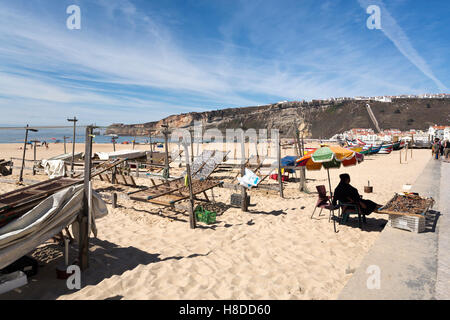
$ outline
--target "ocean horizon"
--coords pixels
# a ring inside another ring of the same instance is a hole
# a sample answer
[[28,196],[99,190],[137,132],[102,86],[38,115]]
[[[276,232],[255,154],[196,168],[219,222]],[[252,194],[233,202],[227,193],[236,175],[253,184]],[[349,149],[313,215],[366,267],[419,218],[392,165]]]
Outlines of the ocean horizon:
[[[66,143],[72,143],[73,137],[73,128],[43,128],[36,132],[28,131],[28,142],[35,140],[42,142],[53,143],[64,143],[64,135],[66,138]],[[25,129],[5,129],[4,127],[0,131],[0,144],[19,143],[23,143],[25,138]],[[150,138],[142,136],[118,136],[115,143],[119,144],[126,142],[132,143],[135,138],[136,143],[141,144],[143,143],[148,144]],[[101,134],[95,136],[92,142],[105,144],[112,143],[112,136]],[[75,140],[76,143],[85,143],[85,129],[81,127],[77,128]],[[152,142],[163,142],[163,139],[156,137],[152,137]]]

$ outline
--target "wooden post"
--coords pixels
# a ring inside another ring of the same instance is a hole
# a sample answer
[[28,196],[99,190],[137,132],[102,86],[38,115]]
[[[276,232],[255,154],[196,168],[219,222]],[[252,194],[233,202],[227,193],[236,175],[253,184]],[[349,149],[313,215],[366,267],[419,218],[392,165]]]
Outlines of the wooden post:
[[26,130],[25,139],[24,141],[23,154],[21,168],[19,178],[19,182],[20,184],[23,180],[23,172],[25,164],[26,149],[27,145],[28,133],[28,129],[29,125],[27,123]]
[[75,150],[76,132],[76,122],[78,121],[76,117],[75,117],[71,119],[67,119],[67,121],[72,122],[73,122],[73,140],[72,153],[71,166],[71,170],[70,177],[73,177],[74,171],[74,160]]
[[64,143],[64,154],[67,154],[66,143],[66,139],[70,138],[64,135],[63,137]]
[[183,144],[184,149],[185,153],[186,168],[187,180],[189,192],[189,212],[190,228],[195,230],[196,226],[196,220],[194,214],[194,198],[193,194],[192,185],[191,169],[189,161],[189,152],[188,148],[186,144]]
[[280,197],[283,198],[284,198],[283,186],[282,182],[281,167],[281,141],[280,136],[281,132],[280,131],[278,136],[277,143],[277,155],[278,173],[278,178]]
[[152,138],[151,129],[149,132],[149,136],[150,152],[150,163],[153,163],[153,151]]
[[115,192],[113,193],[112,194],[112,206],[113,208],[117,208],[117,193]]
[[37,174],[36,173],[35,168],[36,156],[36,152],[37,142],[40,142],[36,140],[32,140],[31,142],[33,143],[33,152],[34,150],[33,157],[33,175]]
[[78,215],[79,229],[79,264],[81,270],[86,270],[89,265],[89,218],[90,202],[89,204],[90,196],[91,183],[92,147],[92,136],[93,126],[86,126],[85,149],[85,154],[84,177],[84,189],[83,208],[82,212]]
[[114,166],[113,171],[112,169],[111,182],[112,184],[116,184],[117,182],[116,183],[117,179],[117,166]]
[[113,149],[113,151],[116,151],[116,145],[115,147],[116,141],[115,137],[112,137]]
[[302,132],[301,139],[302,152],[302,156],[305,155],[304,141],[304,137]]
[[192,128],[188,131],[190,132],[191,142],[190,146],[191,148],[191,163],[195,162],[194,161],[194,130]]
[[400,148],[399,152],[400,160],[400,164],[402,164],[402,151]]
[[162,126],[164,129],[163,131],[165,143],[165,177],[163,177],[167,180],[170,175],[169,172],[169,161],[168,156],[169,158],[168,147],[168,135],[169,133],[168,126],[167,124],[163,124]]
[[135,147],[136,136],[134,136],[133,141],[133,149],[134,151]]
[[405,159],[405,163],[407,163],[407,159],[408,149],[408,144],[406,144]]
[[[246,161],[245,150],[245,142],[244,129],[241,129],[241,176],[242,178],[245,174],[245,165]],[[241,185],[241,210],[244,212],[248,212],[247,192],[245,187]]]
[[[303,157],[304,154],[302,150],[304,150],[303,149],[300,142],[299,132],[296,122],[294,122],[295,126],[295,136],[298,153],[299,158]],[[305,167],[302,167],[300,171],[300,185],[299,187],[300,191],[305,191]]]

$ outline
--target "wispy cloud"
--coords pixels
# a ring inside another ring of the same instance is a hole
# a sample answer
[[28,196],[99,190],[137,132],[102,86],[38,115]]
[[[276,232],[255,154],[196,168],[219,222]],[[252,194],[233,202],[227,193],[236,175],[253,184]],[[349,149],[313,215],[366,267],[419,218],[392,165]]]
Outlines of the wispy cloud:
[[[353,23],[355,13],[364,16],[356,3],[334,15],[337,5],[317,5],[315,1],[255,2],[251,1],[226,2],[231,14],[219,22],[207,21],[196,28],[213,28],[214,37],[202,36],[188,28],[186,21],[177,21],[180,25],[174,30],[148,7],[138,7],[137,2],[130,0],[100,0],[96,2],[78,1],[82,10],[82,31],[70,31],[66,29],[63,19],[54,17],[49,7],[44,20],[40,11],[35,6],[24,12],[11,3],[0,1],[0,110],[15,105],[19,107],[6,116],[8,122],[21,121],[24,114],[41,122],[54,121],[79,112],[78,117],[92,118],[100,115],[104,122],[139,122],[156,120],[170,114],[232,106],[256,105],[287,99],[309,99],[336,96],[370,95],[419,92],[427,89],[419,72],[415,73],[397,57],[368,57],[367,47],[373,44],[356,32]],[[182,40],[187,36],[195,40],[187,45]],[[413,55],[414,61],[421,61]]]
[[381,19],[382,31],[393,43],[400,52],[414,65],[425,75],[433,81],[437,85],[440,90],[444,91],[449,90],[434,74],[426,61],[417,51],[412,45],[410,40],[406,34],[386,8],[381,0],[358,0],[362,8],[365,9],[371,5],[378,5],[381,10]]

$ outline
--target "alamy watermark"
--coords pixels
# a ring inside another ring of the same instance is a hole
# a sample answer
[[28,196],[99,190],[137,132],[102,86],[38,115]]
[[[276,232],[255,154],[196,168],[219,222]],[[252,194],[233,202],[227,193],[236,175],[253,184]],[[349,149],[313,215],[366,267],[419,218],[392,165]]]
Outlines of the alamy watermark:
[[372,30],[375,29],[381,29],[381,10],[379,6],[375,5],[371,5],[367,7],[366,12],[370,15],[367,20],[366,24],[368,29]]
[[71,275],[67,278],[66,282],[67,288],[70,290],[79,290],[81,287],[81,270],[79,266],[77,265],[71,265],[67,267],[66,273]]
[[379,266],[375,265],[370,265],[366,270],[366,274],[370,274],[366,282],[366,285],[369,290],[380,289],[381,287],[381,270]]
[[77,5],[71,5],[67,7],[66,12],[66,13],[70,15],[67,19],[66,21],[66,25],[69,30],[80,30],[81,28],[81,10],[79,6]]
[[[241,160],[249,159],[249,164],[257,164],[259,158],[270,159],[277,160],[278,149],[280,146],[280,133],[278,129],[271,129],[269,134],[269,130],[265,129],[258,129],[250,128],[246,130],[241,128],[235,129],[225,129],[225,136],[222,131],[216,128],[204,129],[203,124],[199,121],[195,121],[192,133],[189,129],[178,128],[173,131],[170,137],[170,142],[182,145],[190,145],[194,142],[195,148],[194,153],[201,154],[204,148],[210,149],[209,145],[214,144],[213,148],[217,150],[229,152],[228,159],[233,160]],[[244,155],[242,152],[242,144],[244,144]]]

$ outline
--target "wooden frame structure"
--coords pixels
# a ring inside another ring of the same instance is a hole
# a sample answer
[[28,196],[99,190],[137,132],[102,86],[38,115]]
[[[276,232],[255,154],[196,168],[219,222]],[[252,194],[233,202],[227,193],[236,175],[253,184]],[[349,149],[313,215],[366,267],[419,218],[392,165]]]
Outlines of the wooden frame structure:
[[40,201],[49,196],[63,189],[83,182],[79,179],[58,177],[53,179],[48,180],[22,188],[0,195],[0,227],[11,220],[20,216],[33,207]]
[[[206,191],[223,185],[223,181],[208,179],[211,174],[215,171],[221,162],[227,157],[228,153],[221,152],[216,150],[204,150],[202,154],[196,159],[192,165],[188,165],[187,170],[183,175],[189,174],[190,180],[187,184],[183,178],[165,182],[143,190],[128,193],[130,199],[139,201],[148,202],[159,205],[173,207],[177,202],[188,199],[192,196],[194,200],[205,201],[209,201]],[[202,193],[206,199],[200,199],[194,196]],[[221,156],[221,159],[217,158]]]
[[[191,198],[190,197],[189,186],[184,185],[184,181],[179,180],[177,181],[172,181],[171,185],[162,184],[148,189],[130,193],[129,194],[130,199],[164,206],[173,207],[177,202]],[[209,180],[192,180],[192,193],[195,200],[204,201],[209,201],[206,191],[222,185],[222,181]],[[195,196],[202,193],[206,199],[200,199]]]

